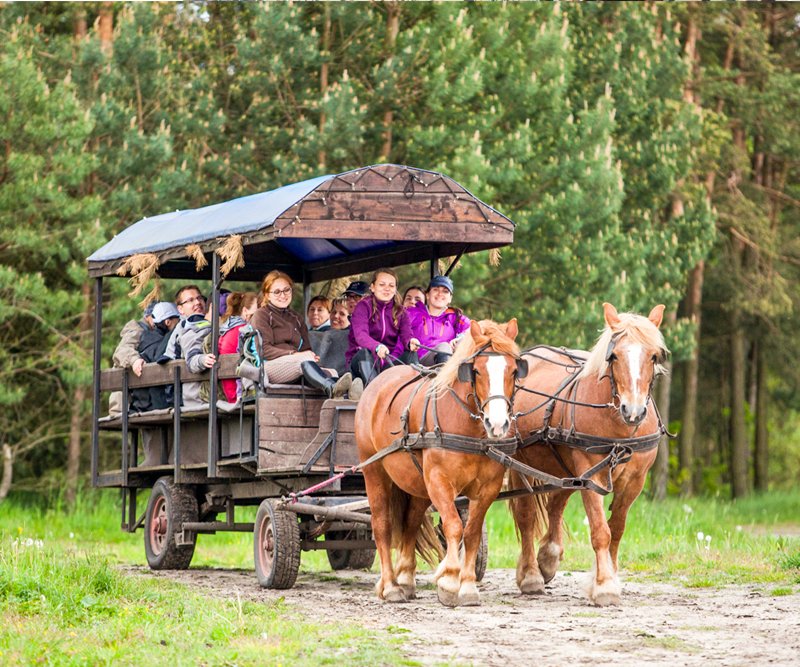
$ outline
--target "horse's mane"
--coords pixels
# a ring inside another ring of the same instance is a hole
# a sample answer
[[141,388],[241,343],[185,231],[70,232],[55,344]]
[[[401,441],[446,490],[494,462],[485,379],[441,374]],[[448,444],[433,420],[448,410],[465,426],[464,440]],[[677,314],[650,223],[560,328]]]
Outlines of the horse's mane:
[[[594,375],[599,378],[605,374],[608,366],[606,359],[609,344],[613,335],[625,336],[646,348],[654,348],[658,350],[661,357],[665,358],[668,352],[663,336],[658,328],[646,317],[631,313],[619,313],[620,324],[613,330],[607,325],[590,352],[580,377],[588,377]],[[664,367],[657,363],[655,371],[659,374],[665,373]]]
[[459,365],[488,343],[490,348],[497,353],[512,355],[518,357],[520,353],[519,348],[515,341],[507,336],[502,326],[491,320],[483,320],[478,322],[483,334],[477,339],[473,339],[470,329],[466,331],[459,342],[452,356],[442,367],[432,382],[430,390],[433,393],[442,393],[456,382]]

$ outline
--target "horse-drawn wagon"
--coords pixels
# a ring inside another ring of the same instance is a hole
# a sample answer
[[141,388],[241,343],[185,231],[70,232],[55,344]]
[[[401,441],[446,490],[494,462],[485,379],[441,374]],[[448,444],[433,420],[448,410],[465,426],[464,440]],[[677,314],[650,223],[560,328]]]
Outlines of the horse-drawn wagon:
[[[314,179],[195,210],[178,211],[144,219],[126,229],[88,258],[89,273],[95,280],[95,309],[92,440],[92,479],[95,487],[122,489],[122,529],[131,532],[144,528],[146,559],[153,569],[181,569],[190,566],[198,534],[232,531],[253,531],[255,570],[262,587],[287,588],[294,584],[302,550],[326,549],[332,568],[369,567],[375,555],[363,477],[352,470],[359,462],[354,436],[355,401],[326,398],[322,392],[302,384],[259,386],[255,399],[220,408],[216,381],[237,377],[237,355],[222,355],[209,373],[191,374],[183,361],[146,365],[140,377],[124,369],[103,368],[103,336],[104,278],[129,273],[133,256],[162,278],[210,282],[211,303],[216,303],[224,279],[256,283],[271,269],[280,269],[304,286],[305,303],[310,297],[311,284],[403,264],[430,262],[431,275],[439,271],[439,261],[449,257],[448,274],[463,254],[507,245],[513,241],[513,223],[443,174],[397,165],[378,165]],[[174,394],[173,408],[133,414],[127,404],[131,390],[170,385]],[[180,406],[183,385],[209,379],[208,409],[188,411]],[[104,417],[107,393],[122,392],[122,414]],[[236,522],[236,506],[258,506],[255,522]],[[219,336],[218,313],[212,313],[211,349],[216,349]],[[140,491],[151,490],[145,511],[141,512],[136,499]],[[320,488],[288,503],[284,498],[316,486]],[[234,249],[235,261],[224,249]]]

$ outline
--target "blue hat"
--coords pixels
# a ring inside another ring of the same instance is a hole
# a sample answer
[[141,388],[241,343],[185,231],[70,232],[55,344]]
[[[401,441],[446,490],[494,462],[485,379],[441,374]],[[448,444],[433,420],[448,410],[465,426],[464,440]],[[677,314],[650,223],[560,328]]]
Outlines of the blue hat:
[[428,286],[427,291],[434,287],[444,287],[448,289],[452,295],[454,291],[454,287],[453,282],[449,277],[442,275],[435,275],[431,280]]
[[171,302],[159,302],[154,304],[153,313],[152,313],[155,324],[161,323],[170,318],[179,318],[180,315],[175,305]]
[[343,293],[345,295],[350,294],[354,294],[358,296],[365,296],[369,290],[369,285],[364,281],[355,281],[350,283]]

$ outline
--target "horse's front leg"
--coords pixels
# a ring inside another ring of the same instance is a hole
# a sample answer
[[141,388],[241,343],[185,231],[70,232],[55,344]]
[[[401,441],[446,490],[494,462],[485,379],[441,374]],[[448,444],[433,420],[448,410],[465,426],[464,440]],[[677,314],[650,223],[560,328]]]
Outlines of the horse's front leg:
[[605,515],[602,496],[593,491],[586,490],[581,492],[584,505],[589,520],[591,535],[591,543],[596,555],[596,570],[588,592],[590,601],[597,606],[615,605],[620,604],[621,588],[611,561],[609,547],[611,539],[611,533]]
[[480,606],[480,597],[476,581],[476,561],[482,537],[483,525],[487,511],[499,492],[502,485],[502,473],[497,480],[483,489],[478,497],[470,502],[468,519],[463,531],[463,542],[464,548],[459,587],[458,604],[464,606]]
[[381,574],[375,588],[378,597],[388,602],[406,602],[406,597],[402,588],[395,579],[392,561],[392,532],[393,506],[392,501],[393,483],[380,462],[366,467],[363,472],[366,490],[370,504],[373,537],[379,557]]
[[397,561],[394,572],[396,582],[402,589],[406,600],[416,599],[416,584],[415,580],[416,566],[416,542],[421,525],[431,501],[426,498],[420,498],[412,496],[409,501],[397,556]]
[[[646,480],[647,468],[641,474],[625,475],[614,481],[614,496],[611,506],[611,513],[608,523],[611,534],[610,555],[614,570],[618,573],[618,553],[621,540],[625,530],[628,512],[631,506],[643,489]],[[632,465],[632,461],[626,465]]]
[[555,576],[564,553],[563,516],[567,503],[573,491],[561,491],[551,493],[547,504],[548,526],[547,531],[539,546],[538,559],[539,568],[545,583],[550,582]]

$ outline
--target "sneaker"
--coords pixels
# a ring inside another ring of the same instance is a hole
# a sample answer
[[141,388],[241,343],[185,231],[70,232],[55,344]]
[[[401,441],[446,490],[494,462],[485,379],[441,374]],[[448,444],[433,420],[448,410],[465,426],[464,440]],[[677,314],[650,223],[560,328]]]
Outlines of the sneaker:
[[344,397],[351,388],[352,376],[349,372],[346,373],[337,380],[332,389],[331,398],[335,399]]
[[362,379],[357,377],[358,378],[353,379],[351,385],[349,392],[348,398],[354,401],[358,401],[363,393],[364,388],[364,384]]

